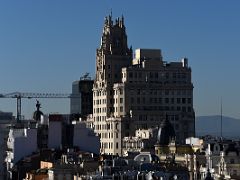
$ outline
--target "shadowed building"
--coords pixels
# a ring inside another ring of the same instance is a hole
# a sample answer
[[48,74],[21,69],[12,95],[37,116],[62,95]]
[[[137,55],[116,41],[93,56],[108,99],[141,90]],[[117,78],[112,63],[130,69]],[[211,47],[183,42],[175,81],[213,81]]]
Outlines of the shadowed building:
[[93,81],[88,75],[88,73],[87,73],[77,81],[74,81],[72,84],[72,95],[70,109],[71,114],[80,115],[83,117],[84,117],[89,114],[92,114],[93,107],[92,102],[93,104],[93,95],[92,91],[93,85]]

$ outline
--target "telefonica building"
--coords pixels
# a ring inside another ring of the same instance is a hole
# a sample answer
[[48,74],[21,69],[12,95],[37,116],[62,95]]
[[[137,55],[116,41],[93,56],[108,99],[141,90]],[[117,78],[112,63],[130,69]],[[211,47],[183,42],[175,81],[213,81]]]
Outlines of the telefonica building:
[[195,115],[193,107],[193,85],[191,79],[191,69],[188,64],[188,59],[184,58],[177,62],[168,62],[164,61],[160,49],[136,49],[133,57],[132,47],[128,47],[126,31],[123,17],[116,19],[114,23],[111,15],[105,18],[102,37],[100,46],[97,50],[96,55],[96,75],[93,86],[93,114],[87,121],[89,127],[93,128],[96,133],[100,136],[101,142],[101,152],[116,155],[122,155],[122,141],[123,137],[135,136],[135,131],[141,129],[157,128],[166,117],[172,124],[176,134],[176,141],[182,143],[188,137],[195,136]]

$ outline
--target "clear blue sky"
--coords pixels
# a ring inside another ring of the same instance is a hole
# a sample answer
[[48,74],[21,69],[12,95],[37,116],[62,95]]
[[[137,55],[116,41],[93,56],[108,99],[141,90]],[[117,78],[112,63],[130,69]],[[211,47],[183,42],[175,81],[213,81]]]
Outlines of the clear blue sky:
[[[164,60],[169,61],[177,61],[184,57],[188,57],[192,72],[194,87],[194,106],[197,116],[219,114],[220,110],[220,98],[223,98],[223,111],[224,115],[240,118],[240,80],[240,22],[240,1],[236,0],[228,1],[210,1],[206,0],[198,1],[187,0],[177,1],[137,1],[133,0],[109,1],[51,0],[34,1],[30,0],[13,0],[11,1],[0,1],[0,93],[5,93],[17,91],[28,92],[56,92],[71,93],[71,83],[86,72],[90,72],[93,77],[95,73],[95,56],[96,48],[99,47],[104,18],[112,9],[113,17],[124,15],[128,38],[128,44],[133,46],[133,49],[140,48],[158,48],[162,49]],[[69,100],[41,100],[44,113],[55,112],[69,113]],[[0,110],[16,112],[15,100],[9,99],[0,99]],[[34,109],[35,100],[23,100],[23,112],[28,118]]]

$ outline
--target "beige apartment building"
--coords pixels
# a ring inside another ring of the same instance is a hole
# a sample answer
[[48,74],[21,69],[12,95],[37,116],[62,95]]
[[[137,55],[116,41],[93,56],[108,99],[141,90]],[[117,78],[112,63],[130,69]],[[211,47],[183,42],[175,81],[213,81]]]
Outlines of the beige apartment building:
[[88,119],[88,126],[92,128],[101,138],[101,153],[122,155],[122,141],[123,137],[134,136],[137,129],[147,129],[159,126],[162,120],[168,116],[174,127],[176,132],[177,142],[184,142],[186,137],[195,136],[195,114],[193,108],[193,85],[191,81],[191,69],[188,65],[188,60],[185,58],[178,62],[172,62],[168,63],[164,61],[161,54],[161,50],[157,49],[137,49],[133,58],[132,48],[128,48],[126,30],[125,32],[124,18],[117,18],[114,24],[110,15],[105,20],[100,48],[97,49],[96,62],[96,76],[93,87],[93,117]]

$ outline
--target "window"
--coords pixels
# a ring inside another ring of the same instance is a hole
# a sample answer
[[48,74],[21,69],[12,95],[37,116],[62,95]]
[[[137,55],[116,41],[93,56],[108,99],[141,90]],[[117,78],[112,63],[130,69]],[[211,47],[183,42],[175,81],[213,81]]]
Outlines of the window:
[[118,123],[115,124],[115,128],[117,131],[118,127]]
[[138,96],[137,101],[138,105],[140,102],[140,98]]
[[131,101],[131,103],[134,103],[134,98],[132,96]]
[[166,79],[170,78],[169,77],[169,73],[166,73]]
[[138,95],[140,95],[140,89],[138,89],[137,92]]
[[113,90],[110,90],[110,95],[113,95]]
[[180,98],[177,98],[177,102],[179,105],[181,101]]
[[123,98],[120,98],[120,103],[123,103]]
[[182,111],[185,112],[186,112],[186,107],[182,107]]
[[138,74],[139,76],[140,79],[142,76],[142,74],[141,73]]
[[166,90],[165,93],[165,95],[169,95],[169,90]]
[[137,78],[137,72],[135,72],[135,78]]
[[129,78],[132,78],[133,76],[132,72],[129,73]]
[[159,102],[161,105],[162,101],[162,98],[159,98]]
[[182,98],[182,103],[185,104],[186,102],[186,98]]
[[165,103],[169,103],[169,98],[165,98]]
[[127,131],[130,127],[131,126],[127,123],[126,125],[125,123],[125,129],[127,129]]
[[120,106],[120,112],[123,112],[123,106]]
[[118,149],[118,142],[116,142],[116,149]]

